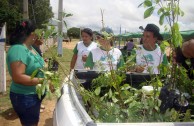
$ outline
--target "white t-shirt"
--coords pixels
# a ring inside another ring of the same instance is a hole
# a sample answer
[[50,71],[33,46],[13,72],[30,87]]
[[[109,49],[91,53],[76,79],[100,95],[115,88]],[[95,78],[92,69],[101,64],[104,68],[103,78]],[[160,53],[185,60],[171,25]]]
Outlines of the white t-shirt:
[[162,52],[159,46],[157,45],[155,46],[157,46],[155,50],[151,51],[145,50],[143,47],[143,45],[140,45],[136,51],[136,64],[139,65],[144,66],[144,65],[146,66],[143,72],[144,73],[159,74],[158,66],[163,62],[164,53],[163,55]]
[[85,62],[83,62],[82,57],[84,55],[88,56],[88,55],[91,50],[96,48],[97,47],[97,43],[93,42],[91,42],[91,43],[87,48],[84,44],[83,41],[81,41],[77,43],[77,49],[78,53],[77,54],[77,58],[75,66],[74,70],[75,69],[85,69],[84,66]]
[[111,65],[113,69],[117,69],[117,64],[120,62],[122,54],[120,50],[116,48],[114,48],[109,51],[102,50],[100,47],[96,47],[98,48],[91,50],[93,60],[94,64],[93,70],[98,71],[110,71],[110,69]]

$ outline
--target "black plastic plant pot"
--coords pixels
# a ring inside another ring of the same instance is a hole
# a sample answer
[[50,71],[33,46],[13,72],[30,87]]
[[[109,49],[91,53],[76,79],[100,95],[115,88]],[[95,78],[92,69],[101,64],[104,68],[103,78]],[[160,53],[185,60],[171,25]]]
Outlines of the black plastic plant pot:
[[[141,89],[142,85],[140,85],[144,82],[150,81],[151,79],[151,78],[150,74],[138,73],[126,73],[126,79],[121,83],[123,84],[127,83],[131,84],[132,87],[139,89]],[[104,72],[100,72],[100,73],[97,71],[83,71],[75,70],[75,76],[82,81],[82,85],[87,89],[90,89],[91,87],[92,80],[96,78],[101,74]],[[154,76],[156,75],[151,75]]]
[[174,101],[174,107],[176,111],[178,111],[182,113],[186,113],[186,112],[189,107],[189,102],[186,100],[182,103],[178,101],[180,100],[176,99]]
[[180,93],[179,90],[168,90],[168,86],[164,86],[164,88],[163,86],[160,92],[159,98],[161,101],[160,111],[163,113],[166,113],[164,112],[168,109],[174,108],[175,110],[180,112],[181,113],[186,113],[186,112],[189,107],[189,103],[185,98],[184,101],[181,101],[179,100],[181,96],[180,97]]
[[48,66],[48,70],[51,71],[58,71],[58,69],[59,63],[57,61],[50,58],[49,59]]
[[50,70],[54,71],[58,71],[58,69],[59,63],[55,60],[53,60],[53,62],[52,69]]

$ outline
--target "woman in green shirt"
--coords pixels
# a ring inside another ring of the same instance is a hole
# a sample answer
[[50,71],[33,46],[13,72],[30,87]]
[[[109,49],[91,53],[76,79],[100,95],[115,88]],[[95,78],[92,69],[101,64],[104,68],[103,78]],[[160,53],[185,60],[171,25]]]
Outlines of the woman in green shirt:
[[18,24],[17,25],[15,30],[13,34],[11,35],[10,40],[11,47],[8,51],[7,56],[7,62],[8,70],[12,78],[12,80],[10,90],[10,97],[12,105],[14,109],[18,115],[23,126],[34,126],[38,125],[39,118],[40,106],[42,100],[38,98],[37,94],[36,93],[36,85],[41,83],[41,81],[43,77],[43,72],[39,71],[35,78],[31,79],[31,76],[34,71],[38,69],[43,68],[44,64],[44,60],[43,59],[35,50],[32,46],[35,41],[36,41],[37,37],[34,33],[35,27],[32,21],[23,21],[22,23]]

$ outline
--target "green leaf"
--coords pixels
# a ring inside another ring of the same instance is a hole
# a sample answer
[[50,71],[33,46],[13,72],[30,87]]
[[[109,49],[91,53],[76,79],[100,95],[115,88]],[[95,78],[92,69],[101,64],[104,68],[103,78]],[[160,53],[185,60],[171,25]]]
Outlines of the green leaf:
[[47,86],[43,85],[41,87],[41,95],[44,95],[45,93],[46,87]]
[[184,12],[182,11],[180,11],[180,15],[183,16],[184,16]]
[[55,94],[57,97],[58,99],[61,95],[61,93],[60,88],[58,88],[55,90]]
[[144,12],[144,18],[148,18],[150,15],[151,17],[151,15],[153,12],[155,8],[153,6],[149,8]]
[[154,107],[157,112],[159,111],[159,107],[157,106]]
[[190,59],[186,59],[185,61],[188,66],[191,66],[191,62]]
[[160,8],[157,13],[158,13],[159,16],[163,11],[164,13],[164,8]]
[[109,98],[113,97],[112,96],[112,91],[113,90],[109,89]]
[[40,69],[36,69],[35,72],[34,70],[31,76],[31,79],[33,79],[37,74],[39,70]]
[[166,46],[170,46],[170,45],[168,41],[163,41],[163,44]]
[[55,18],[52,18],[52,20],[57,22],[57,23],[61,22],[61,21]]
[[165,12],[164,15],[166,16],[170,16],[170,13],[169,12]]
[[99,87],[95,89],[95,94],[98,95],[99,95],[101,91],[101,87]]
[[62,12],[63,19],[64,17],[68,17],[73,16],[73,14],[64,12]]
[[45,39],[48,39],[49,38],[51,34],[50,30],[46,30],[48,31],[45,31],[44,35]]
[[188,109],[185,114],[183,121],[186,122],[190,122],[191,120],[191,111],[192,110]]
[[118,102],[118,99],[114,96],[113,95],[112,99],[114,103]]
[[66,21],[63,21],[66,28],[67,28],[67,24]]
[[68,15],[67,13],[65,17],[69,17],[74,15],[72,14],[69,13]]
[[165,17],[163,13],[160,17],[159,24],[162,25],[163,25],[164,21],[164,17]]
[[143,1],[142,3],[138,5],[138,8],[142,6],[144,3]]
[[121,88],[121,90],[127,90],[131,88],[132,87],[128,84],[124,84]]
[[161,0],[155,0],[155,2],[157,5],[160,1]]
[[39,84],[37,85],[36,86],[36,92],[38,96],[39,99],[41,99],[41,93],[42,95],[41,90],[41,86],[43,85]]
[[46,75],[51,76],[54,74],[52,72],[48,71],[47,71],[43,73]]
[[42,35],[43,31],[43,29],[37,29],[36,28],[35,33],[38,37],[39,39]]
[[49,90],[47,93],[47,97],[51,100],[52,98],[52,94]]
[[172,41],[174,46],[177,47],[182,45],[182,37],[179,30],[179,26],[178,23],[174,23],[173,27],[172,28],[172,29],[174,33],[173,35],[172,33]]
[[46,84],[46,87],[45,87],[48,92],[50,90],[49,85],[50,84]]
[[144,6],[148,7],[152,6],[152,2],[149,0],[145,0],[144,2]]

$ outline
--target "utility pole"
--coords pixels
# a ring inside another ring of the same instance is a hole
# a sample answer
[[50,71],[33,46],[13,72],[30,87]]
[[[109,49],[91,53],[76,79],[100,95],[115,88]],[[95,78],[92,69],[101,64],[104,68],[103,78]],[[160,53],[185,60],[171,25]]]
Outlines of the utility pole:
[[63,14],[62,16],[63,12],[63,0],[59,0],[58,13],[58,20],[60,20],[60,22],[58,22],[58,31],[60,35],[58,37],[58,56],[62,57],[63,51],[62,45],[63,37],[62,38],[63,33],[62,28],[63,30],[63,23],[62,25],[63,21]]
[[102,23],[102,29],[104,29],[104,20],[103,13],[104,15],[104,10],[100,9],[101,10],[101,14],[102,20],[101,19]]
[[29,19],[28,6],[28,0],[23,0],[23,18],[24,20],[28,20]]
[[[120,46],[122,38],[122,37],[120,37],[119,42],[119,48],[120,50]],[[120,36],[121,34],[121,24],[120,26]]]

